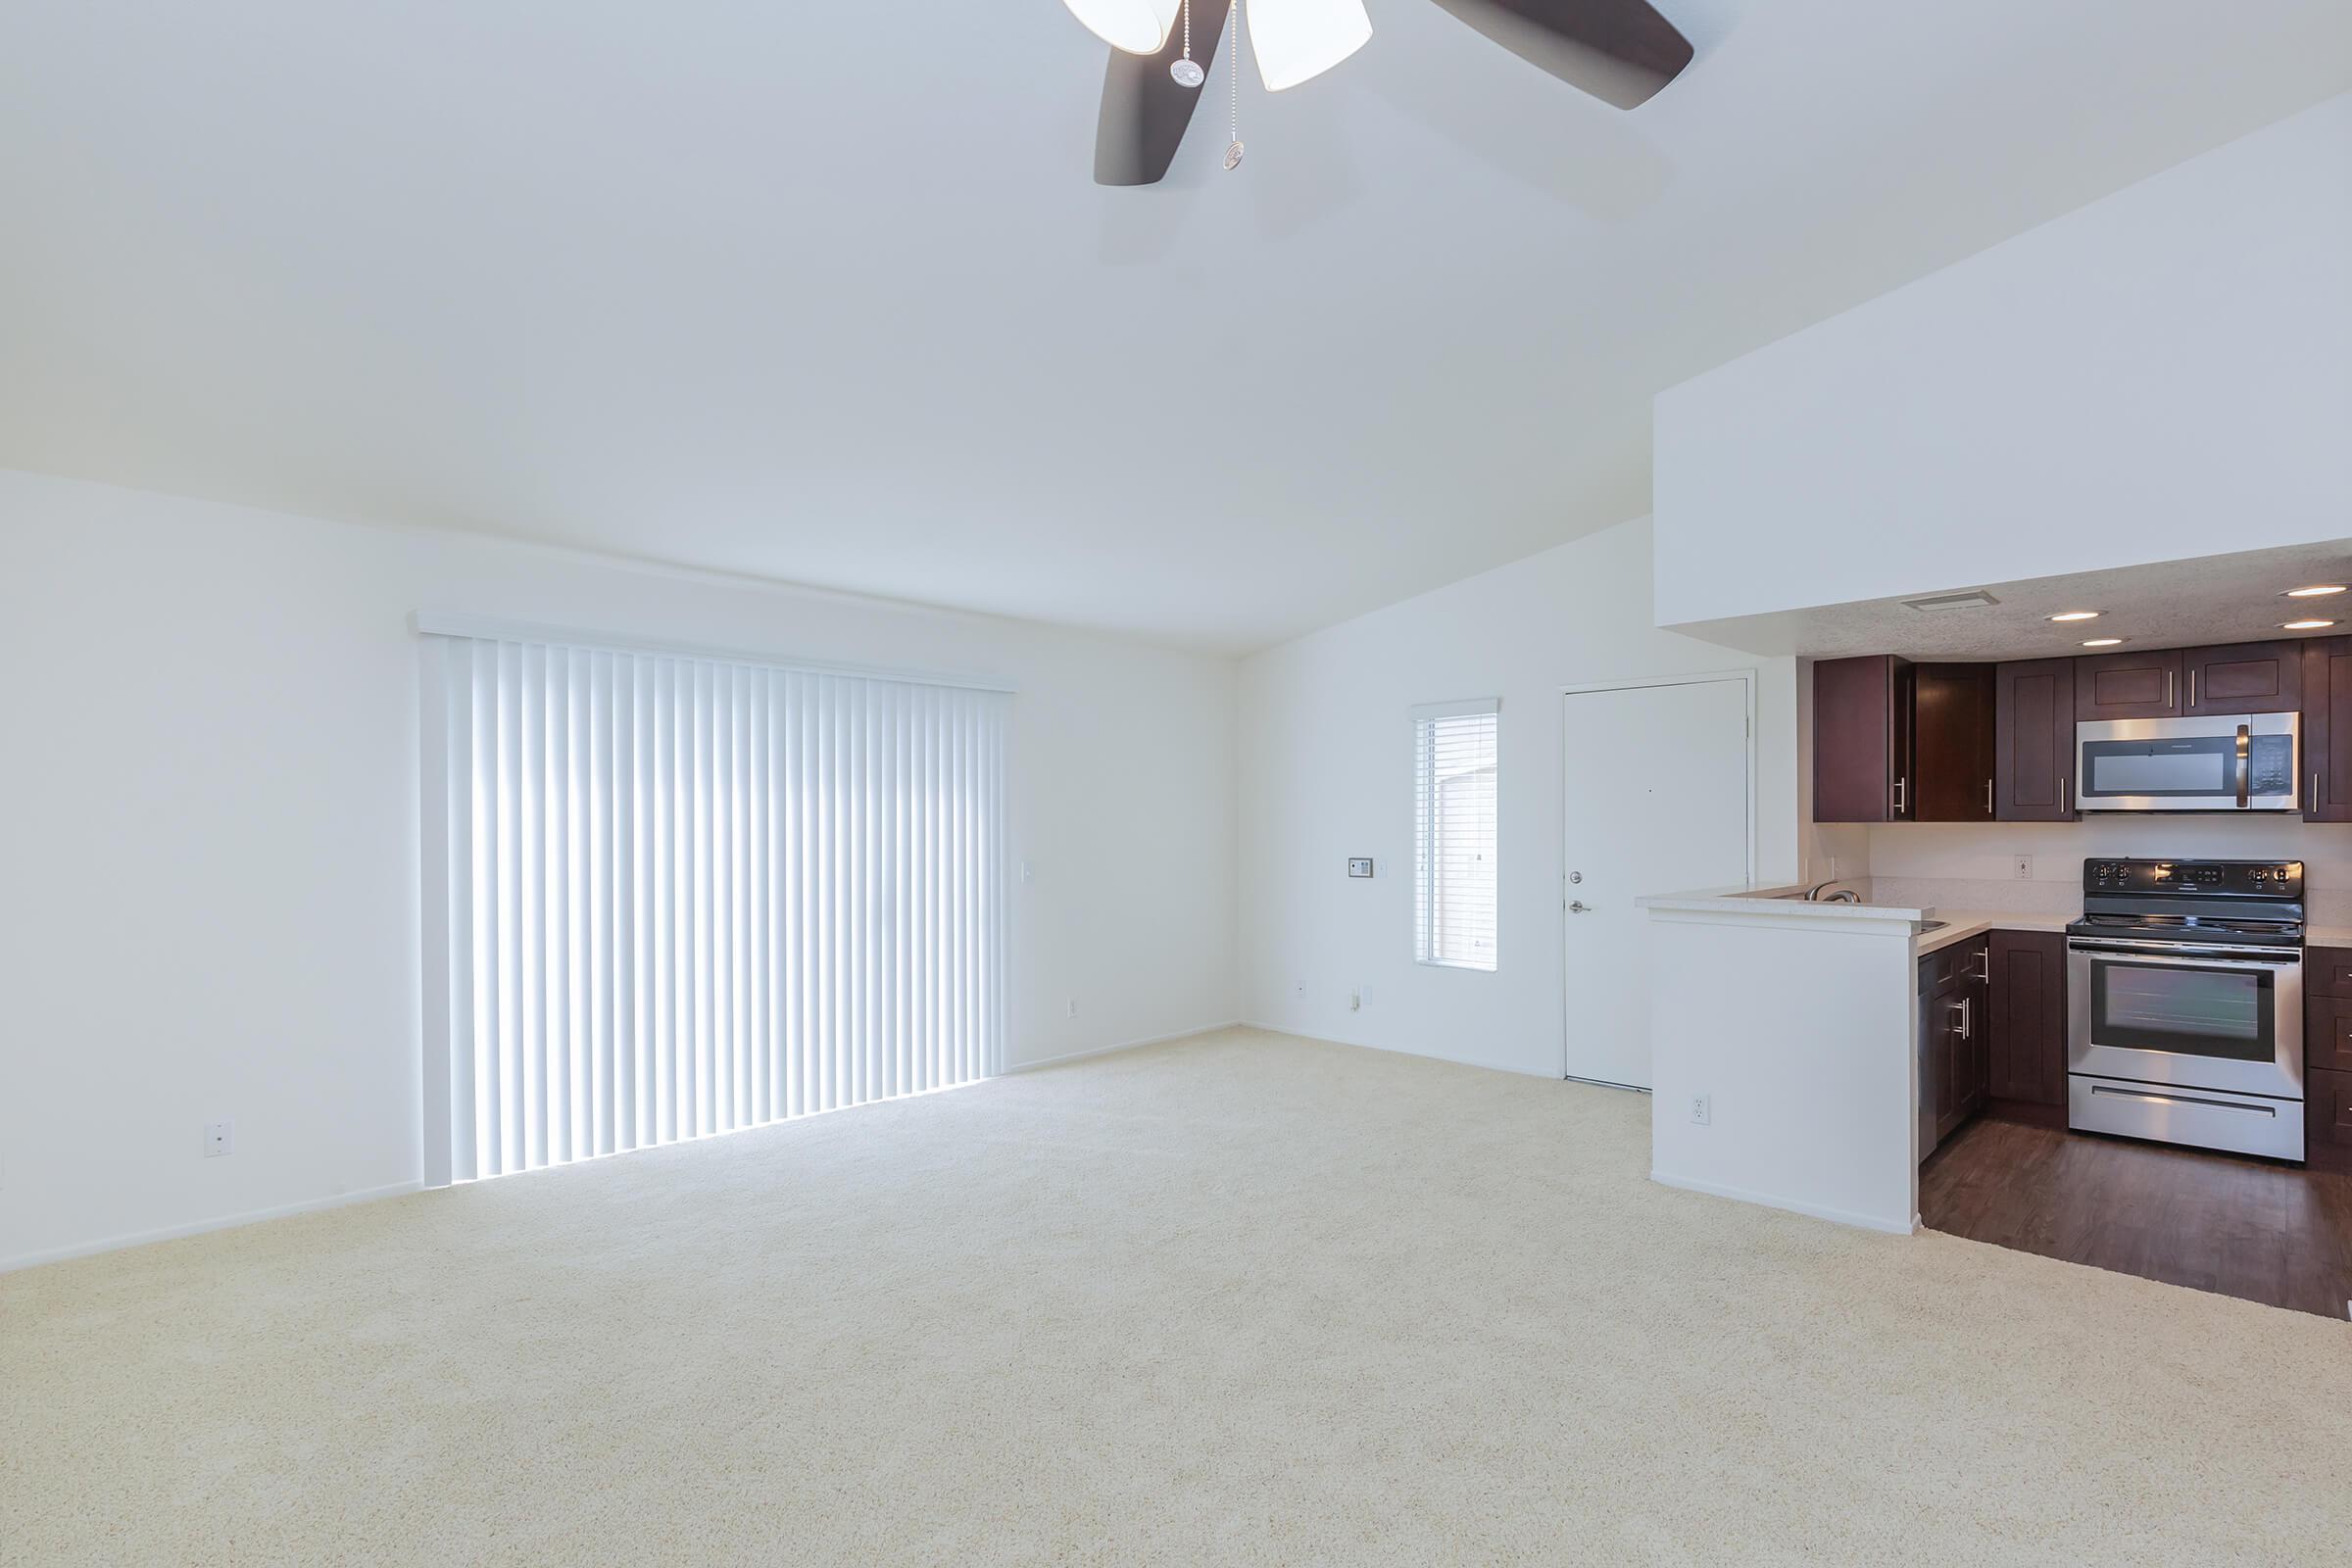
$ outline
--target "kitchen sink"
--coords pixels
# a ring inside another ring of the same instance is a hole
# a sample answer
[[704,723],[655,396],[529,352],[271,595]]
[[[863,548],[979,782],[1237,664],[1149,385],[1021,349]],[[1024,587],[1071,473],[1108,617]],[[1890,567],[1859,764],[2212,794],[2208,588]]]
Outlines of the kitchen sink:
[[1946,927],[1950,922],[1943,919],[1926,919],[1915,923],[1914,929],[1916,934],[1924,934]]

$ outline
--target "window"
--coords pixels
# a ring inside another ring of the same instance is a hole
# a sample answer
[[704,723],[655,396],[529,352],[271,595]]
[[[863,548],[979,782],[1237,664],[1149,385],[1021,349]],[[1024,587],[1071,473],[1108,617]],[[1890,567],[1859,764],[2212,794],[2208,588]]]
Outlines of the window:
[[1498,701],[1488,700],[1423,706],[1414,710],[1416,957],[1425,963],[1489,970],[1496,968],[1496,807]]
[[435,1186],[561,1163],[985,1078],[1000,1070],[1004,1017],[1004,694],[699,657],[444,633],[425,636],[425,1170]]

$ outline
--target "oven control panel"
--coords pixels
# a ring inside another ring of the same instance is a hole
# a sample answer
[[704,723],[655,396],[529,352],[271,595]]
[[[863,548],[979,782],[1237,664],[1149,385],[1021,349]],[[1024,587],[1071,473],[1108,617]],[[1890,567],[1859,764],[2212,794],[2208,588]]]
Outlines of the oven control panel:
[[2267,861],[2119,858],[2095,858],[2084,861],[2083,889],[2090,893],[2301,899],[2304,867],[2300,861]]

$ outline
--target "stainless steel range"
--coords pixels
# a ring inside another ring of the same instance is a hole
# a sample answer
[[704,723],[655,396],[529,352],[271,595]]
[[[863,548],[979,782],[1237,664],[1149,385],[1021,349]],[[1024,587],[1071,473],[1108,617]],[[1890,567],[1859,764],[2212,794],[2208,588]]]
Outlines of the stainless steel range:
[[2296,861],[2096,859],[2083,864],[2084,917],[2069,926],[2070,1124],[2074,1128],[2289,1159],[2305,1157],[2302,969],[2304,915],[2303,865]]

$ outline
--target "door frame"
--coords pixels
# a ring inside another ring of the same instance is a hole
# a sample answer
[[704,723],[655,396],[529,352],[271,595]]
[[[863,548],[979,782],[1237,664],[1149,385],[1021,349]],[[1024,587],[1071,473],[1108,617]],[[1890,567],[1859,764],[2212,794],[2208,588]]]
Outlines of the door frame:
[[[1746,881],[1753,886],[1757,873],[1757,668],[1751,667],[1617,679],[1559,687],[1561,788],[1559,823],[1562,828],[1560,862],[1557,869],[1560,920],[1557,951],[1561,957],[1559,1075],[1563,1080],[1599,1083],[1595,1080],[1575,1079],[1567,1072],[1569,1053],[1569,1004],[1566,943],[1568,920],[1570,849],[1567,816],[1572,732],[1568,722],[1569,701],[1576,696],[1605,692],[1736,681],[1742,686],[1744,741],[1744,868]],[[1603,1087],[1627,1088],[1632,1086],[1609,1084]]]

